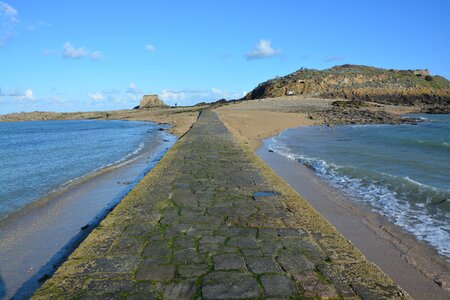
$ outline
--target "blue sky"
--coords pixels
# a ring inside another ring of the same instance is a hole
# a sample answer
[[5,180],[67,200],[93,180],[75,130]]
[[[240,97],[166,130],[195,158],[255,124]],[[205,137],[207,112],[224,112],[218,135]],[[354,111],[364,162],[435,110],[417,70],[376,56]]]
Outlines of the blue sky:
[[259,83],[273,77],[290,73],[302,67],[322,69],[345,63],[360,64],[399,69],[428,68],[433,73],[450,78],[450,1],[311,1],[236,1],[146,1],[142,0],[116,1],[107,0],[87,1],[28,1],[0,0],[0,113],[41,110],[62,111],[83,111],[128,108],[135,106],[143,94],[156,93],[169,104],[188,105],[203,101],[239,98]]

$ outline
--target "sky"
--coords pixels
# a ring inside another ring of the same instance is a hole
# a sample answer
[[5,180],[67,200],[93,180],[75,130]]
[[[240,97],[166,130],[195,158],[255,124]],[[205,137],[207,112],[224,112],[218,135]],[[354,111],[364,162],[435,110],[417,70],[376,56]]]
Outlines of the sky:
[[432,74],[450,78],[450,0],[349,1],[317,0],[242,1],[132,0],[125,1],[97,0],[58,1],[0,0],[0,114],[27,111],[88,111],[131,108],[137,105],[143,94],[156,94],[168,104],[189,105],[204,101],[240,98],[260,83],[271,78],[291,73],[303,67],[321,69],[343,64],[361,64],[391,69],[411,69],[428,68]]

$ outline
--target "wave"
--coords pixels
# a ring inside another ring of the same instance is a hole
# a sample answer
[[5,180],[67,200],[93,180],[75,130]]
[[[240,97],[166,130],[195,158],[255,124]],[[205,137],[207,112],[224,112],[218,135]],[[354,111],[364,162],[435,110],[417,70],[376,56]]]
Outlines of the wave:
[[273,143],[269,148],[273,151],[292,160],[298,161],[311,169],[320,177],[352,198],[369,206],[376,212],[385,216],[392,222],[401,227],[406,231],[415,235],[418,239],[426,241],[440,253],[450,258],[450,226],[448,222],[450,215],[450,191],[433,187],[419,182],[408,177],[400,177],[389,174],[373,172],[359,169],[350,165],[338,165],[313,157],[294,153],[274,138]]

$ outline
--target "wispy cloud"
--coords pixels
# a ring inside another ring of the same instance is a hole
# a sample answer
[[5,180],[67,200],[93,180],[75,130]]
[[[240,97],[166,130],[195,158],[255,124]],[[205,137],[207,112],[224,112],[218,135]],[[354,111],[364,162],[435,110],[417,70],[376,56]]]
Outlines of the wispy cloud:
[[35,22],[29,22],[26,26],[25,24],[25,29],[32,32],[35,31],[36,31],[43,27],[51,26],[52,25],[46,22],[41,21],[37,21]]
[[77,48],[70,43],[71,42],[67,42],[63,45],[62,56],[65,58],[78,59],[86,56],[87,54],[86,50],[82,47]]
[[4,47],[8,42],[12,39],[13,35],[11,32],[5,32],[0,35],[0,48]]
[[18,11],[10,5],[7,3],[0,1],[0,14],[8,18],[10,21],[15,22],[17,21],[18,13]]
[[272,47],[271,42],[270,40],[266,39],[261,39],[255,46],[252,50],[248,52],[245,56],[248,59],[246,60],[259,59],[273,57],[281,54],[281,50],[277,50]]
[[99,105],[104,105],[108,103],[125,104],[129,106],[135,106],[138,102],[142,96],[143,92],[135,83],[131,82],[127,88],[121,89],[105,89],[87,92],[86,94],[88,98],[93,101],[90,104],[98,106]]
[[224,98],[229,100],[243,97],[247,93],[244,91],[228,91],[217,88],[210,88],[212,89],[198,90],[172,90],[166,89],[161,91],[158,96],[168,104],[172,105],[176,103],[179,105],[192,105],[201,102],[211,102],[220,99]]
[[103,59],[103,54],[99,51],[95,51],[91,53],[90,52],[89,58],[90,56],[90,59],[95,61]]
[[2,94],[0,90],[0,96],[4,96],[13,98],[15,100],[34,100],[35,98],[32,89],[28,89],[24,90],[16,90],[9,92],[5,94]]
[[159,97],[164,100],[169,101],[174,101],[186,99],[190,99],[198,97],[203,97],[207,95],[207,91],[191,90],[171,90],[165,89],[160,92]]
[[303,55],[302,56],[301,54],[300,59],[306,60],[311,58],[311,55],[307,54]]
[[245,91],[239,91],[241,92],[234,91],[230,91],[222,90],[218,88],[213,88],[211,89],[212,95],[216,96],[217,99],[222,98],[224,98],[228,100],[241,98],[247,94],[247,92]]
[[340,56],[330,56],[332,57],[328,57],[324,60],[327,62],[331,62],[340,61],[344,60],[344,57]]
[[134,94],[139,94],[143,93],[141,91],[135,83],[131,82],[128,87],[126,91],[127,93]]
[[104,95],[102,93],[96,92],[92,92],[94,93],[88,93],[88,97],[93,100],[96,101],[100,101],[105,99]]
[[13,38],[14,34],[14,30],[18,21],[18,11],[10,5],[4,2],[0,1],[0,48],[4,46]]
[[146,51],[151,53],[156,51],[156,50],[155,46],[154,46],[150,44],[146,44],[145,47],[145,49]]
[[[70,42],[66,42],[63,46],[63,48],[61,54],[62,57],[68,59],[78,59],[88,57],[92,60],[97,61],[95,60],[100,60],[103,58],[103,54],[99,51],[93,51],[91,52],[87,50],[83,47],[76,47],[72,44]],[[46,54],[43,55],[48,55],[48,49],[46,53]]]
[[128,87],[126,91],[126,92],[131,99],[133,100],[137,100],[141,98],[142,94],[142,92],[135,83],[131,82]]

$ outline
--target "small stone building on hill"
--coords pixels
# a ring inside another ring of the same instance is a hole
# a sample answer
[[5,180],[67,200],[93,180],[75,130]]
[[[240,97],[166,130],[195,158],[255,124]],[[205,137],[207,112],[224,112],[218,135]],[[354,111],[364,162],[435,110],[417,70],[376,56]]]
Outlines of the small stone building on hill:
[[168,107],[163,101],[158,98],[158,95],[144,95],[139,105],[139,109],[145,108],[162,107]]

